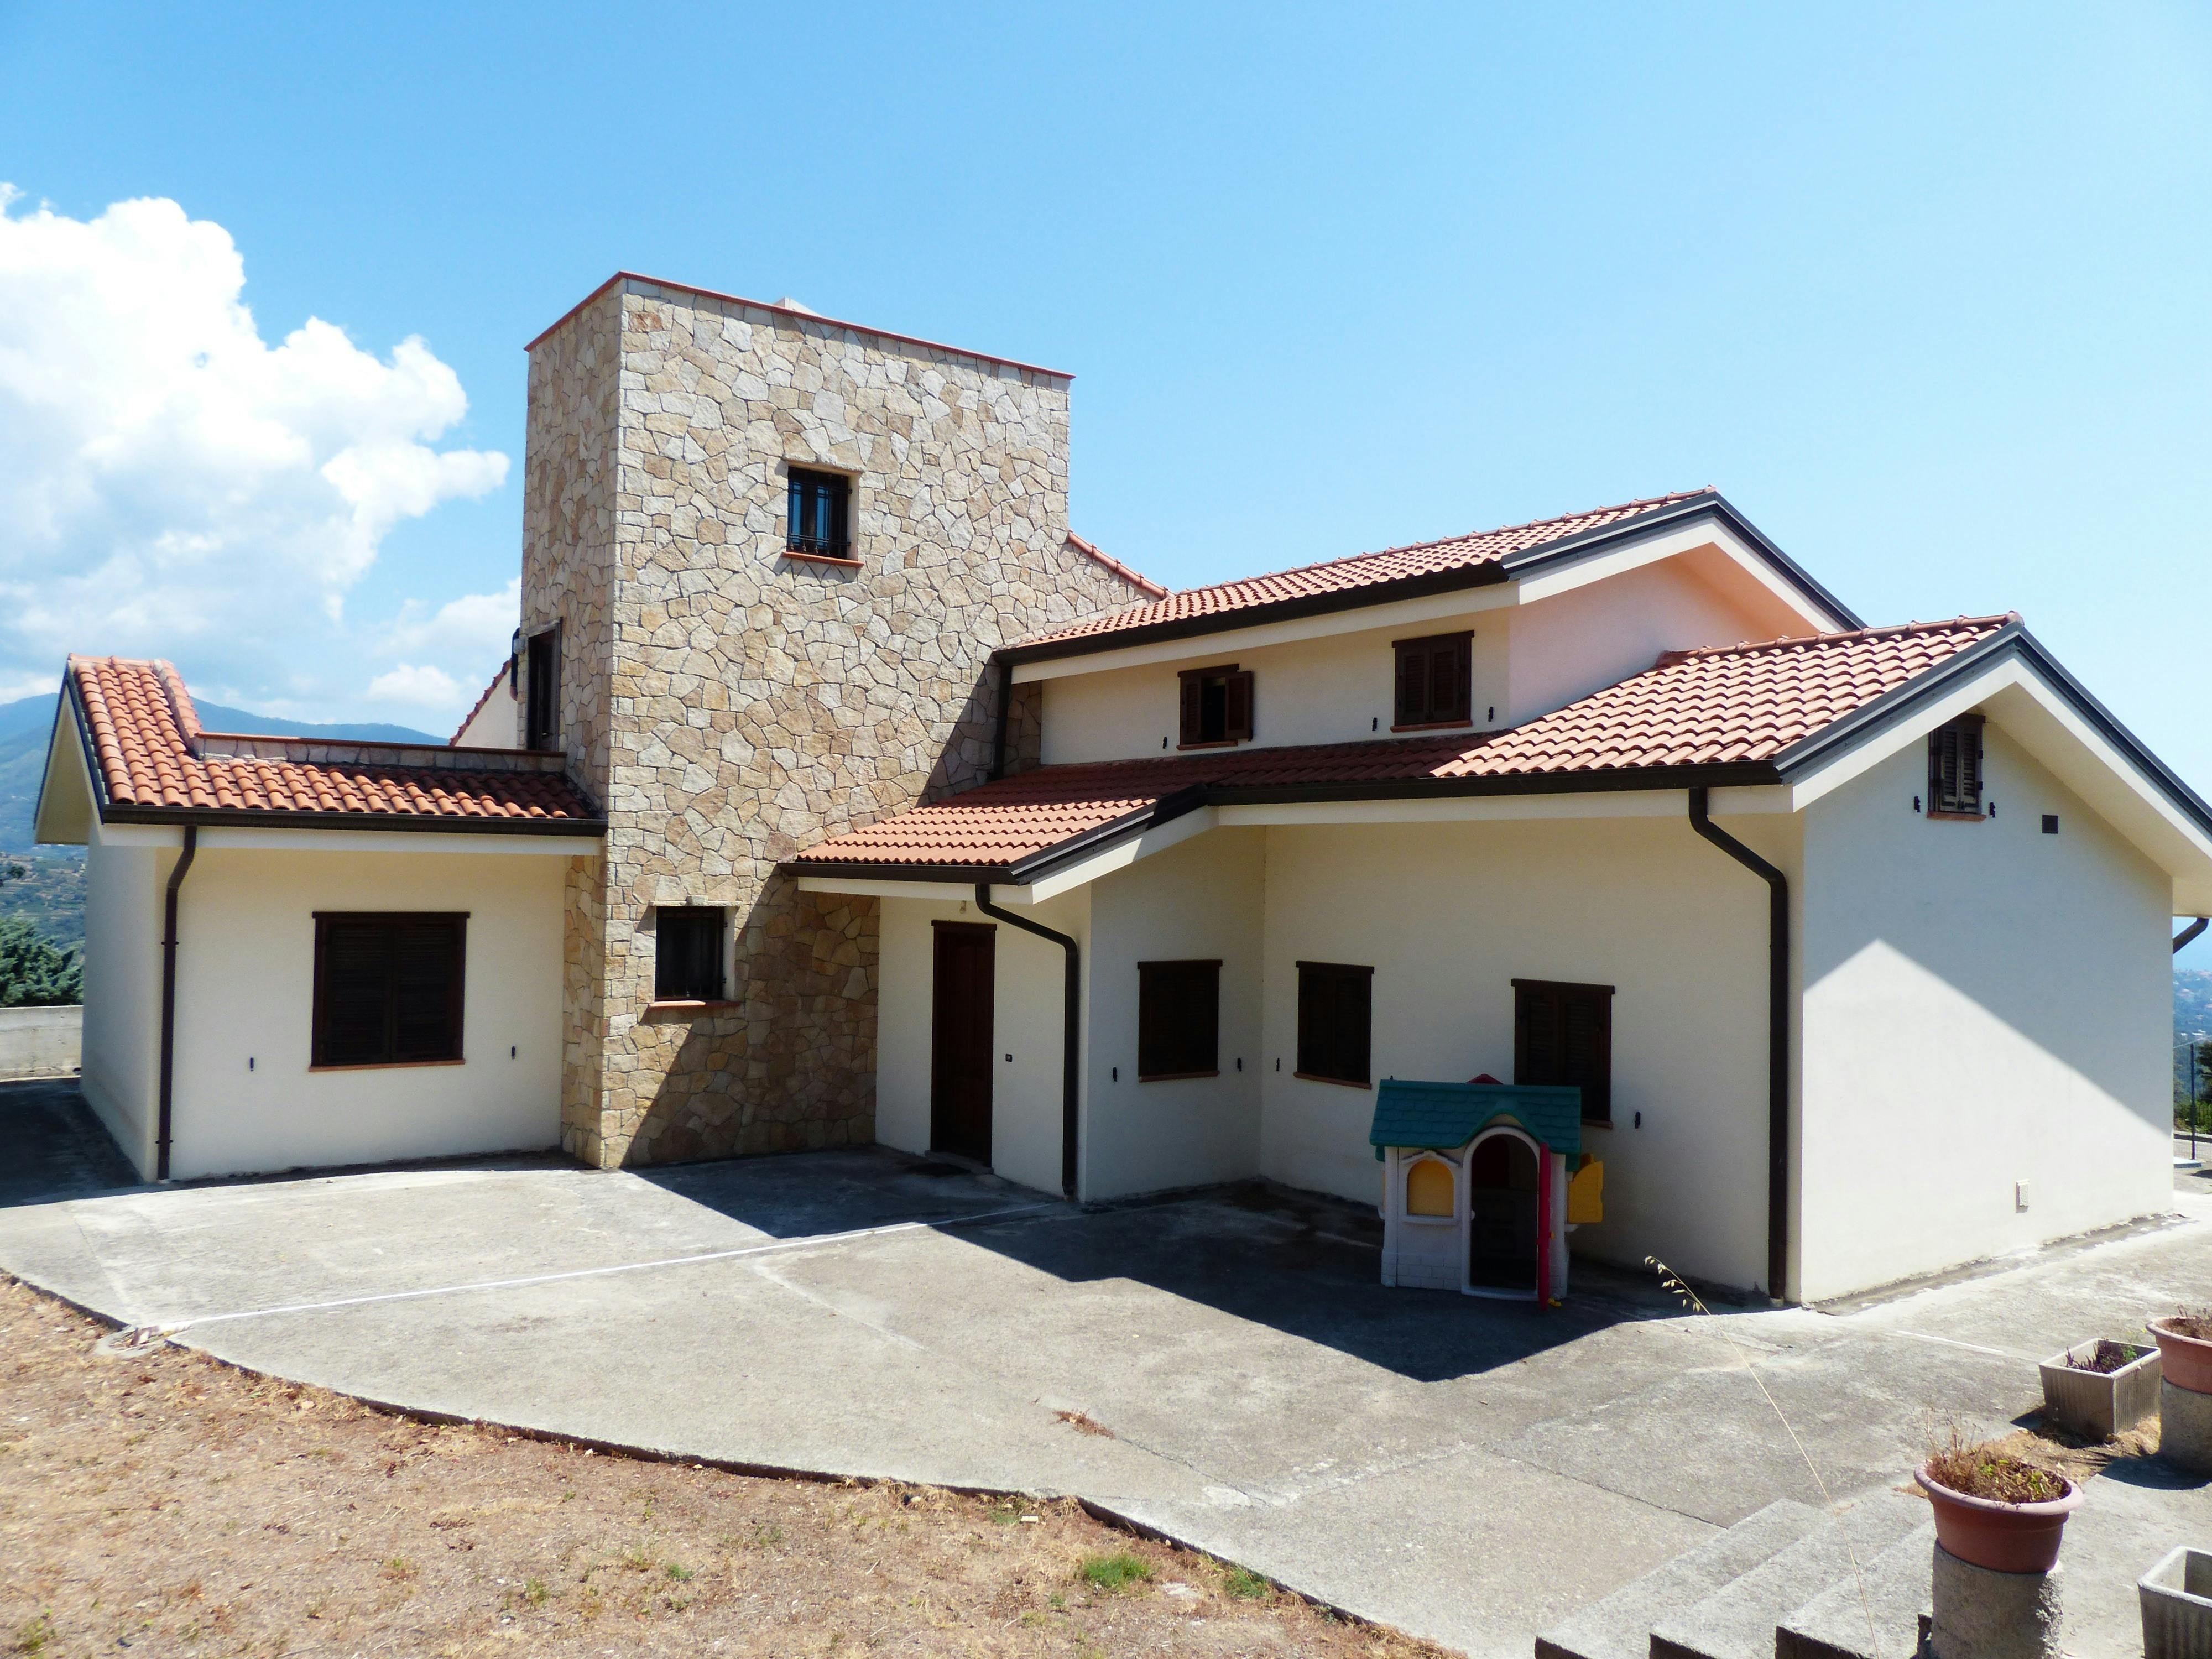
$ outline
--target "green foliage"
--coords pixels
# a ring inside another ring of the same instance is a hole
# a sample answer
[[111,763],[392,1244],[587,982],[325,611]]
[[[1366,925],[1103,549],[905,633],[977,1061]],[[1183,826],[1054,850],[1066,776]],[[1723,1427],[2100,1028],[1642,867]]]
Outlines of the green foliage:
[[82,1001],[82,963],[79,953],[62,948],[44,937],[27,920],[18,916],[0,916],[0,1006],[70,1006]]
[[1231,1566],[1224,1576],[1224,1589],[1232,1598],[1251,1600],[1267,1598],[1272,1593],[1272,1585],[1267,1579],[1241,1566]]
[[1152,1565],[1135,1554],[1123,1553],[1086,1557],[1079,1568],[1079,1577],[1098,1589],[1117,1592],[1153,1577]]

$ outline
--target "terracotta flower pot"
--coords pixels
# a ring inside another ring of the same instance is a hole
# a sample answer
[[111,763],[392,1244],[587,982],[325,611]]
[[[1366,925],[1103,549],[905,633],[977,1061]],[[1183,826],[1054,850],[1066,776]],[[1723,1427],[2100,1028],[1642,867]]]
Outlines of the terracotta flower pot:
[[2178,1388],[2197,1393],[2212,1394],[2212,1340],[2180,1334],[2167,1328],[2172,1322],[2170,1317],[2150,1321],[2148,1327],[2160,1349],[2164,1380]]
[[1938,1543],[1952,1556],[1972,1565],[2003,1573],[2047,1573],[2057,1561],[2066,1519],[2082,1500],[2081,1488],[2070,1480],[2062,1498],[2046,1502],[2016,1504],[1972,1497],[1939,1484],[1924,1464],[1915,1472],[1917,1480],[1931,1501]]

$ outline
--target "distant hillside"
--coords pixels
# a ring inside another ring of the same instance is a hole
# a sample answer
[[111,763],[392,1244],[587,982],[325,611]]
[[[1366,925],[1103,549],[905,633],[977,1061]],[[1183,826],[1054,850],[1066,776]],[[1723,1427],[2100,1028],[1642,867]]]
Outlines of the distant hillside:
[[2178,969],[2174,970],[2174,1027],[2177,1042],[2185,1037],[2212,1037],[2212,970]]
[[[33,846],[33,821],[58,699],[54,694],[0,704],[0,853],[28,851]],[[196,704],[203,726],[212,731],[444,744],[445,738],[401,726],[378,723],[308,724],[202,702]]]

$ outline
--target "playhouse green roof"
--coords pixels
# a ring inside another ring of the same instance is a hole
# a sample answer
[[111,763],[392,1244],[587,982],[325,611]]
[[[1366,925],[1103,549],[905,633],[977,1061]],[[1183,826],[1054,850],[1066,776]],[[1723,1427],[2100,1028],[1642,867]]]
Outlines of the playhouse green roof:
[[1581,1151],[1581,1091],[1577,1086],[1470,1084],[1390,1079],[1380,1084],[1370,1139],[1379,1160],[1385,1147],[1445,1150],[1464,1146],[1492,1123],[1502,1120],[1521,1128],[1550,1151],[1572,1157]]

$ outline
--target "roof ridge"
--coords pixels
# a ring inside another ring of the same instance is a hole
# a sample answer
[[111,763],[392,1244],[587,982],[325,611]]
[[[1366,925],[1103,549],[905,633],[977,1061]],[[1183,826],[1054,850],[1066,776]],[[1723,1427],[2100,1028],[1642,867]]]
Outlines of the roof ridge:
[[1717,491],[1711,485],[1694,489],[1664,493],[1659,495],[1559,514],[1544,518],[1381,548],[1173,591],[1176,596],[1202,592],[1353,563],[1359,561],[1422,551],[1457,543],[1476,541],[1583,519],[1650,509]]
[[2022,621],[2020,611],[2012,611],[1878,626],[1848,631],[1778,636],[1770,640],[1664,651],[1655,666],[1669,666],[1694,659],[1744,655],[1761,652],[1839,643],[1912,634],[1954,631],[1965,628],[2005,626]]

